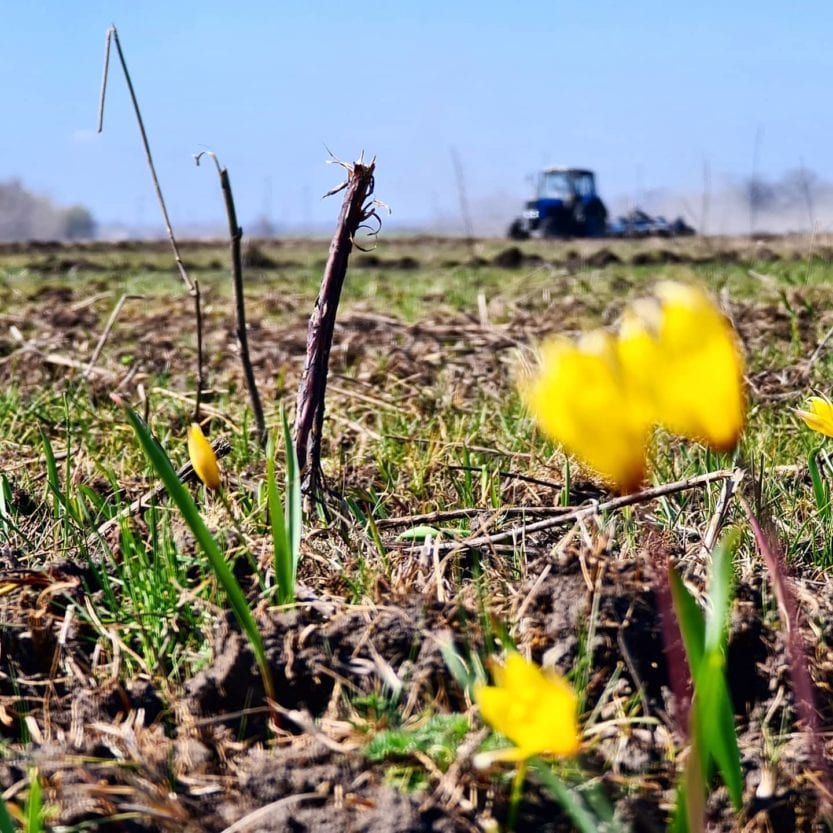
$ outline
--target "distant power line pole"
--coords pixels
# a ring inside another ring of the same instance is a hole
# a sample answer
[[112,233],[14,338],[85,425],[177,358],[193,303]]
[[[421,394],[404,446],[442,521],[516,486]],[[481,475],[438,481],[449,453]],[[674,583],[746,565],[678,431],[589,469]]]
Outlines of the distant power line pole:
[[465,179],[462,163],[456,148],[452,146],[450,152],[455,172],[456,179],[461,212],[466,236],[466,241],[472,257],[475,255],[474,246],[474,237],[472,221],[468,203]]
[[758,174],[760,159],[760,155],[764,129],[760,122],[756,129],[753,146],[752,173],[749,189],[748,197],[749,203],[749,232],[750,236],[754,236],[756,223],[759,191],[758,184]]
[[703,159],[703,186],[700,217],[700,234],[704,237],[707,233],[707,225],[711,196],[711,171],[708,156]]

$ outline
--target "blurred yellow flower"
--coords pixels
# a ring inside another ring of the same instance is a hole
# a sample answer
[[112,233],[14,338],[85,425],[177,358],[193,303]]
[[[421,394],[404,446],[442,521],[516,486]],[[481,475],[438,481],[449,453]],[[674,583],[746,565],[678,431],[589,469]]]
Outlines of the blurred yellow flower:
[[733,328],[707,294],[698,288],[667,281],[657,286],[655,297],[634,302],[625,310],[617,336],[595,331],[576,343],[557,338],[542,345],[539,372],[522,388],[525,402],[545,433],[581,459],[624,492],[636,490],[644,478],[652,426],[660,424],[673,433],[702,442],[721,452],[733,449],[743,429],[745,417],[742,354]]
[[602,331],[593,331],[575,343],[566,339],[554,339],[541,346],[540,372],[524,387],[523,395],[529,409],[535,416],[543,431],[624,491],[632,491],[639,487],[645,476],[646,457],[653,417],[645,400],[630,388],[618,351],[616,339]]
[[577,714],[577,696],[569,684],[556,671],[544,670],[513,651],[507,655],[505,664],[493,667],[495,686],[477,685],[474,690],[474,697],[484,721],[511,741],[515,746],[478,755],[477,763],[482,766],[497,761],[523,761],[535,755],[566,757],[575,755],[579,751],[580,741]]
[[808,427],[817,432],[825,435],[833,437],[833,404],[825,398],[819,397],[812,397],[808,404],[809,410],[796,409],[796,414],[804,420]]
[[656,294],[660,307],[660,325],[656,335],[657,359],[652,370],[659,422],[671,432],[708,445],[718,451],[730,451],[735,447],[743,430],[745,419],[745,397],[743,385],[743,360],[736,335],[730,323],[713,301],[702,289],[666,280],[657,286]]
[[214,450],[197,423],[192,423],[189,428],[188,435],[188,447],[189,457],[195,472],[207,488],[211,490],[218,490],[220,486],[220,472],[218,462]]

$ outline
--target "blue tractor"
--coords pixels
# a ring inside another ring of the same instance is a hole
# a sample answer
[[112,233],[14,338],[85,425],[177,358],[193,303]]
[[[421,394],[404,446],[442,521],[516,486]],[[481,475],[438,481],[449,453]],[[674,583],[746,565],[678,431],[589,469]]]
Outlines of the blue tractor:
[[588,170],[572,168],[548,168],[538,174],[535,198],[527,202],[521,216],[513,221],[509,229],[509,236],[514,239],[526,239],[532,236],[547,237],[601,237],[606,235],[608,211],[596,192],[594,172]]

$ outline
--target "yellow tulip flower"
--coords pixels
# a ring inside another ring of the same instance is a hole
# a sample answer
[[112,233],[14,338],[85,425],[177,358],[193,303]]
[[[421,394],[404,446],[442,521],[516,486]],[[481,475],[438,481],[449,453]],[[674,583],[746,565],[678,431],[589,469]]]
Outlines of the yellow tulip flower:
[[219,467],[215,452],[203,433],[198,423],[191,423],[188,433],[188,447],[189,457],[195,472],[207,488],[215,491],[219,489],[221,480]]
[[513,651],[507,655],[505,665],[493,667],[495,686],[477,685],[474,690],[474,698],[479,708],[482,720],[513,742],[513,747],[486,753],[479,757],[480,766],[497,761],[524,761],[535,755],[570,757],[579,752],[580,740],[577,713],[577,696],[569,684],[556,671],[544,670]]
[[733,328],[707,294],[700,289],[673,282],[659,283],[654,298],[637,301],[625,310],[617,336],[596,331],[574,343],[560,338],[543,345],[539,370],[523,389],[524,400],[544,432],[609,480],[622,492],[634,491],[644,481],[646,457],[653,425],[662,425],[673,433],[703,442],[717,450],[728,451],[736,445],[744,426],[743,360]]
[[833,404],[828,399],[820,397],[812,397],[808,404],[809,410],[796,409],[796,414],[801,417],[808,427],[817,432],[833,438]]
[[652,415],[645,400],[629,387],[614,337],[600,330],[584,336],[577,344],[565,339],[554,339],[544,344],[541,349],[539,373],[522,389],[525,402],[544,432],[624,491],[633,491],[641,485],[646,472],[646,457],[652,422]]

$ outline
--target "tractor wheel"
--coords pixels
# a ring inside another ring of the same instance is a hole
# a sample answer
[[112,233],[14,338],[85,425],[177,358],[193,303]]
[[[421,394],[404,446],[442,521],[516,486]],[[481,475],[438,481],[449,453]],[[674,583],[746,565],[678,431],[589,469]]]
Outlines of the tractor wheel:
[[511,224],[508,231],[508,238],[515,240],[525,240],[530,237],[529,233],[520,219],[516,219]]
[[542,235],[546,238],[568,238],[571,234],[569,226],[569,215],[559,211],[555,211],[547,217],[542,226]]
[[605,235],[607,219],[607,211],[601,200],[594,197],[587,205],[576,204],[574,211],[574,221],[577,231],[586,237],[601,237]]

